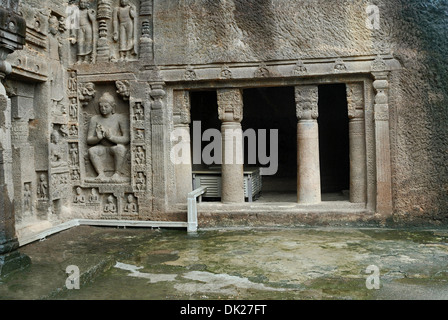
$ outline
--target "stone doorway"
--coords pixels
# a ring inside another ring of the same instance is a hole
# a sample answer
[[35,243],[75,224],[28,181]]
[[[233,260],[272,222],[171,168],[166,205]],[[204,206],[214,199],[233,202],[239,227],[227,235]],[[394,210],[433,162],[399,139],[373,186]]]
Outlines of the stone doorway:
[[319,100],[318,104],[319,114],[318,120],[319,128],[319,138],[320,172],[322,200],[349,200],[350,178],[349,137],[349,122],[346,89],[346,84],[328,84],[324,85],[319,85]]
[[[296,111],[294,95],[294,87],[289,86],[287,87],[268,87],[252,88],[243,90],[244,114],[242,125],[244,131],[253,129],[257,133],[257,144],[262,138],[259,130],[266,130],[266,139],[261,141],[266,141],[266,154],[271,162],[278,160],[278,165],[275,174],[262,176],[262,188],[260,197],[256,202],[297,202],[297,139],[296,135],[297,125]],[[272,152],[275,150],[271,145],[271,140],[272,130],[277,130],[278,134],[278,141],[277,145],[278,153],[278,159],[273,158]],[[250,146],[246,138],[244,151],[245,157],[245,165],[251,165],[251,160],[248,155]],[[263,165],[258,157],[255,166],[260,167],[265,167],[272,166],[272,162],[267,165]]]
[[[263,176],[261,193],[254,200],[259,203],[266,202],[297,202],[297,125],[295,91],[293,86],[269,87],[247,88],[242,90],[243,102],[243,112],[242,129],[245,134],[244,142],[244,169],[256,167],[263,168],[272,166],[272,161],[277,161],[278,165],[275,174]],[[322,84],[318,86],[319,103],[318,108],[320,179],[322,201],[348,201],[350,184],[349,135],[349,121],[347,101],[346,84]],[[218,106],[216,90],[190,91],[191,119],[190,133],[192,140],[191,148],[194,155],[194,145],[199,143],[201,152],[206,148],[211,149],[212,143],[220,143],[213,138],[202,142],[203,134],[209,129],[214,129],[217,133],[221,127],[221,122],[218,115]],[[195,161],[193,157],[193,173],[213,167],[219,170],[219,165],[206,163],[202,157],[198,157]],[[277,130],[278,140],[277,139],[278,158],[271,156],[274,150],[271,146],[271,136],[273,130]],[[260,155],[271,161],[267,165],[260,160],[259,144],[261,138],[265,144],[267,149]],[[255,136],[256,149],[253,149],[254,141],[249,139],[248,131],[252,131]],[[220,201],[219,197],[204,197],[205,201]],[[211,156],[217,158],[221,156],[212,151]],[[263,138],[260,133],[263,129],[266,133]]]

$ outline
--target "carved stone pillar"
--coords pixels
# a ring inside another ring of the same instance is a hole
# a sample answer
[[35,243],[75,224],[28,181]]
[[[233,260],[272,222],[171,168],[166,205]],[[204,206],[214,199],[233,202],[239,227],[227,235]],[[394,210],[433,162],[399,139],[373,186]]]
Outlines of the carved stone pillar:
[[350,83],[346,85],[347,91],[348,112],[349,120],[349,140],[350,172],[350,202],[355,203],[365,203],[367,198],[366,179],[366,156],[365,133],[364,100],[363,83]]
[[151,92],[149,93],[153,100],[151,106],[151,112],[150,116],[151,120],[151,137],[152,141],[151,145],[152,159],[152,170],[153,202],[153,207],[155,211],[163,212],[167,204],[167,175],[166,171],[167,165],[165,145],[166,133],[165,114],[163,98],[167,95],[164,89],[164,83],[157,83],[150,83]]
[[243,106],[242,91],[239,89],[221,89],[217,91],[218,110],[219,118],[222,122],[221,132],[222,138],[222,203],[239,203],[244,202],[244,171],[243,167],[244,163],[243,146],[243,137],[241,123],[243,116]]
[[393,209],[392,204],[391,167],[390,140],[388,93],[389,84],[388,77],[389,71],[380,71],[378,72],[372,72],[375,79],[373,85],[376,93],[374,107],[375,134],[376,150],[376,178],[377,182],[376,191],[376,212],[380,214],[387,215],[391,214]]
[[298,86],[295,88],[296,108],[298,120],[297,135],[297,188],[298,202],[304,204],[315,204],[321,202],[320,164],[319,155],[319,141],[318,124],[317,120],[318,116],[318,87],[313,85],[307,85],[305,86]]
[[186,203],[188,193],[192,191],[192,169],[191,156],[190,123],[190,97],[188,91],[174,91],[174,126],[175,140],[179,139],[181,141],[174,141],[177,145],[176,151],[180,151],[182,155],[176,155],[180,158],[175,164],[176,186],[176,198],[178,203]]
[[[17,251],[19,244],[16,237],[15,226],[14,195],[12,172],[11,120],[11,101],[6,95],[5,89],[3,85],[0,81],[0,277],[30,264],[30,258]],[[0,80],[4,78],[6,74],[11,73],[11,66],[5,60],[8,54],[12,53],[14,50],[21,49],[25,41],[25,33],[26,29],[25,20],[17,14],[18,6],[18,1],[11,1],[8,8],[0,7]]]

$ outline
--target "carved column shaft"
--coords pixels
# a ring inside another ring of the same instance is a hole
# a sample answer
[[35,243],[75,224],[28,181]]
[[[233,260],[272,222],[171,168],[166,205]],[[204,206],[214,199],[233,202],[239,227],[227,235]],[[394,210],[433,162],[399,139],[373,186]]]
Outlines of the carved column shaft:
[[167,175],[166,171],[167,165],[165,155],[166,155],[165,144],[165,114],[163,98],[164,98],[166,94],[163,83],[150,83],[151,88],[150,95],[153,99],[151,106],[151,136],[152,142],[151,146],[152,162],[152,183],[154,200],[153,205],[154,210],[163,212],[167,204]]
[[217,91],[218,103],[218,112],[219,118],[222,122],[221,130],[222,140],[222,203],[239,203],[244,202],[244,169],[243,138],[241,122],[243,117],[243,104],[242,91],[239,89],[222,89]]
[[299,203],[308,204],[315,204],[321,202],[320,164],[319,155],[319,139],[318,124],[317,120],[318,116],[318,86],[299,86],[295,88],[296,108],[298,120],[297,135],[297,194]]
[[374,107],[376,154],[377,196],[376,203],[377,207],[376,212],[387,216],[392,213],[392,197],[391,174],[391,164],[390,145],[388,91],[389,86],[388,75],[388,71],[382,72],[373,72],[375,80],[373,84],[376,93]]
[[176,187],[176,197],[178,203],[186,203],[188,193],[192,191],[192,174],[191,151],[190,126],[190,97],[188,91],[174,91],[174,122],[175,138],[179,140],[174,142],[180,144],[181,144],[177,150],[181,150],[182,154],[180,155],[181,159],[180,163],[175,163]]
[[367,198],[366,171],[366,155],[365,134],[364,101],[363,83],[353,83],[351,84],[347,84],[347,97],[349,121],[349,146],[350,168],[350,202],[355,203],[365,203]]

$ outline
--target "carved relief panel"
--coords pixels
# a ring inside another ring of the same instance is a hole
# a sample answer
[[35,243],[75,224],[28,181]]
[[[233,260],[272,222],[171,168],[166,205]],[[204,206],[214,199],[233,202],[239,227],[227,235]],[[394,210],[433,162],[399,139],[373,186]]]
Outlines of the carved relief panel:
[[[139,0],[100,0],[94,1],[80,0],[78,4],[70,4],[68,11],[73,13],[75,20],[75,25],[72,26],[70,33],[70,41],[72,48],[72,59],[74,63],[81,64],[85,63],[130,61],[137,60],[140,46],[147,57],[149,50],[152,55],[152,1],[142,1],[141,6]],[[140,14],[139,9],[140,5],[142,9]]]
[[[147,140],[151,135],[147,132],[148,122],[146,108],[142,100],[135,99],[132,95],[132,83],[128,80],[121,80],[106,82],[78,82],[75,73],[69,79],[68,91],[72,105],[69,109],[70,121],[66,124],[57,126],[58,134],[63,135],[63,144],[66,148],[64,157],[57,157],[58,153],[54,151],[54,160],[64,162],[66,169],[66,179],[71,185],[71,204],[86,216],[92,217],[92,214],[100,214],[100,218],[109,219],[115,219],[124,216],[138,216],[141,205],[140,201],[145,197],[147,187],[146,173],[148,169],[147,164],[149,158]],[[51,150],[60,150],[55,147]]]

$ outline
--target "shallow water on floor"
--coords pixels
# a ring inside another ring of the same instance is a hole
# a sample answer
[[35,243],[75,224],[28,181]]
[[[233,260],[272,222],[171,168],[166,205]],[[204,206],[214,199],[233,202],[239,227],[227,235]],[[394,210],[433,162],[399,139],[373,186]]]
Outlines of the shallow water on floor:
[[[266,229],[212,230],[202,231],[195,235],[189,235],[181,230],[160,230],[149,236],[141,237],[141,230],[123,242],[121,250],[115,253],[114,260],[109,268],[91,281],[84,283],[79,290],[66,290],[55,298],[63,299],[276,299],[448,299],[448,232],[436,231],[412,231],[377,229],[302,229]],[[103,249],[107,250],[109,240],[116,244],[121,234],[114,233],[114,238],[103,237]],[[372,285],[377,283],[380,289],[372,289]],[[378,274],[373,274],[371,270],[378,270]]]

